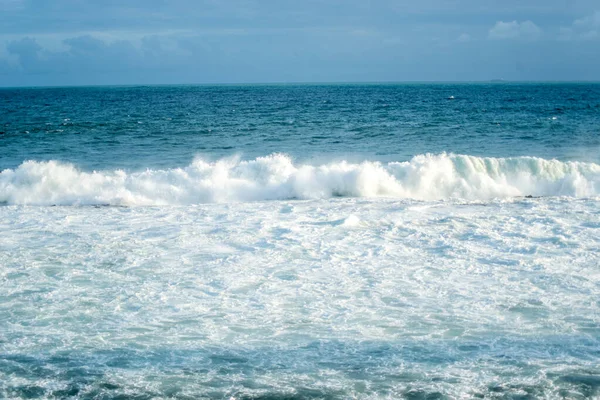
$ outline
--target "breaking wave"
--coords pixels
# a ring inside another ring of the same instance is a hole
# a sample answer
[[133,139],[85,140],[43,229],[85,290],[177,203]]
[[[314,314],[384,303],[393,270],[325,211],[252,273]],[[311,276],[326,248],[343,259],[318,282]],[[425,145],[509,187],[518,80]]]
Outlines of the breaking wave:
[[564,196],[587,197],[600,195],[600,165],[592,163],[566,162],[530,157],[504,158],[487,158],[442,153],[435,155],[419,155],[406,162],[373,162],[351,163],[343,161],[320,165],[296,164],[288,155],[276,154],[247,161],[236,158],[226,158],[211,163],[198,158],[185,168],[179,168],[128,173],[122,170],[85,172],[68,163],[27,161],[15,169],[0,171],[0,202],[6,204],[39,205],[178,205],[288,199],[316,199],[336,197],[385,197],[433,200],[456,198],[470,200],[484,200],[517,196]]

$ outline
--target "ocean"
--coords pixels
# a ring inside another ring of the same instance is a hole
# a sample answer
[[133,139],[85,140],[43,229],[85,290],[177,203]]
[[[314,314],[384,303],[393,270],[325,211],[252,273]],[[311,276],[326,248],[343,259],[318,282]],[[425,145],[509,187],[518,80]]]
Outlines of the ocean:
[[157,86],[0,89],[0,399],[83,399],[575,399],[600,398],[600,83],[416,83],[390,84]]

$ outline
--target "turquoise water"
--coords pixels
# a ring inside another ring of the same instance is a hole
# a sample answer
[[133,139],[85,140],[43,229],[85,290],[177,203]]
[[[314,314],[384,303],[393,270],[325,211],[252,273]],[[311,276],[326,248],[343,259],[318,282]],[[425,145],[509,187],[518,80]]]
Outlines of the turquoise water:
[[160,399],[313,399],[598,398],[600,391],[600,84],[521,84],[444,84],[179,86],[0,89],[0,398]]
[[0,89],[0,107],[2,114],[1,168],[14,168],[27,159],[68,161],[86,169],[124,168],[130,169],[169,168],[187,165],[197,154],[214,159],[238,153],[248,159],[280,152],[301,160],[327,161],[331,158],[359,160],[405,161],[418,154],[443,152],[494,157],[533,156],[563,160],[599,161],[598,117],[600,113],[600,84],[420,84],[388,85],[171,86],[16,89]]

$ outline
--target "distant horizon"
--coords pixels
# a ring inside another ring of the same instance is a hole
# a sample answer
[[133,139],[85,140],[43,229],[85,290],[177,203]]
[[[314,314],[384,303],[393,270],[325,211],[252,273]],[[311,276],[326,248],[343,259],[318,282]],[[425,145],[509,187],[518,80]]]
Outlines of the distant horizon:
[[600,80],[515,80],[492,79],[488,80],[423,80],[401,81],[300,81],[280,82],[276,81],[270,82],[201,82],[179,83],[139,83],[117,84],[82,84],[36,85],[8,86],[0,86],[0,89],[26,89],[49,88],[75,88],[98,87],[149,87],[172,86],[281,86],[324,85],[393,85],[416,84],[504,84],[518,83],[516,84],[600,84]]

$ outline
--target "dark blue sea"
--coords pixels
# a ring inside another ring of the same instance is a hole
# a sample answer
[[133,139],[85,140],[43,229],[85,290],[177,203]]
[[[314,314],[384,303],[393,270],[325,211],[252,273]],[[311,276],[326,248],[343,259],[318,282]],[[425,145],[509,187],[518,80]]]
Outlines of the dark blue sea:
[[164,86],[42,88],[0,88],[0,399],[82,399],[583,399],[600,397],[600,83],[499,83]]

